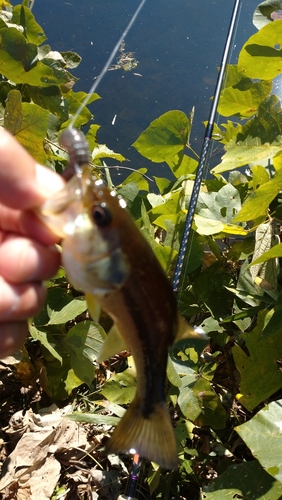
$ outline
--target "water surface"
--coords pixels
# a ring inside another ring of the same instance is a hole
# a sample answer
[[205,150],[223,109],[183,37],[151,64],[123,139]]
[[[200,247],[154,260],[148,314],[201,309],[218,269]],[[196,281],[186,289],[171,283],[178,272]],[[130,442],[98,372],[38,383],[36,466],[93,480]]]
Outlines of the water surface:
[[[168,110],[177,109],[189,114],[195,105],[195,116],[191,142],[196,151],[200,152],[204,131],[203,121],[209,117],[210,99],[213,93],[234,3],[233,0],[199,0],[195,1],[179,0],[147,0],[135,24],[126,39],[126,50],[135,52],[139,64],[135,71],[143,76],[136,76],[133,72],[113,71],[107,73],[97,91],[102,98],[91,106],[96,122],[100,124],[99,141],[128,158],[131,166],[138,168],[146,164],[145,160],[130,146],[150,122]],[[33,10],[35,17],[44,29],[53,50],[73,50],[82,56],[82,63],[73,73],[80,78],[74,89],[88,91],[93,82],[93,78],[99,74],[110,53],[139,3],[139,0],[47,0],[36,0]],[[253,12],[258,4],[258,0],[242,0],[242,6],[231,58],[231,62],[236,62],[238,51],[247,38],[257,30],[252,23]],[[116,114],[115,125],[111,124]]]

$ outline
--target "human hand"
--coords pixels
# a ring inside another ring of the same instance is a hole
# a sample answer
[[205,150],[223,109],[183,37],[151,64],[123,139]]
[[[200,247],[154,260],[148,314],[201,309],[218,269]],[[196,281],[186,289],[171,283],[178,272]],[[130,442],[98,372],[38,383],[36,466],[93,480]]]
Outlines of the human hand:
[[53,277],[57,270],[60,262],[60,255],[54,244],[58,242],[58,238],[47,229],[44,225],[35,215],[32,210],[38,207],[53,193],[63,187],[64,182],[62,178],[51,170],[39,165],[35,161],[8,132],[0,127],[0,359],[11,354],[22,345],[28,332],[26,319],[39,312],[44,303],[46,294],[43,280]]

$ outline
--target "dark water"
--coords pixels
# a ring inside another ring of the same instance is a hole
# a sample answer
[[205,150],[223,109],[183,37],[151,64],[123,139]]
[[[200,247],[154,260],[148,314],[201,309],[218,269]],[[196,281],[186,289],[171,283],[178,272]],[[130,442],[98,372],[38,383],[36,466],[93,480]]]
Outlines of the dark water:
[[[143,76],[141,77],[121,70],[108,72],[97,90],[102,99],[94,103],[91,108],[95,116],[95,122],[100,124],[99,141],[130,159],[132,167],[138,168],[146,164],[145,160],[130,146],[150,122],[168,110],[175,109],[181,110],[188,114],[195,105],[195,116],[191,142],[193,147],[200,152],[204,131],[203,121],[209,117],[210,99],[213,94],[217,75],[217,68],[220,64],[234,2],[230,0],[147,0],[141,13],[126,39],[126,50],[135,52],[139,64],[135,71]],[[80,54],[83,58],[79,67],[72,72],[81,79],[74,89],[88,91],[95,77],[99,74],[109,55],[140,1],[136,0],[47,0],[35,0],[33,11],[36,19],[43,27],[53,50],[72,50]],[[247,38],[257,30],[252,24],[252,14],[258,4],[258,0],[242,0],[242,6],[231,59],[235,63],[238,51]],[[114,115],[118,115],[115,124],[111,125]]]

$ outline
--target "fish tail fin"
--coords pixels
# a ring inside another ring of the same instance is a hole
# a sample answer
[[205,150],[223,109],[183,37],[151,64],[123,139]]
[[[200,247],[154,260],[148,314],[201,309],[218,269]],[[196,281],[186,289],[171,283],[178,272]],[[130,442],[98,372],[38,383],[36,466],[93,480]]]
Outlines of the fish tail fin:
[[178,465],[177,448],[176,441],[170,417],[166,406],[164,402],[157,403],[152,413],[146,418],[140,410],[140,405],[137,395],[134,400],[116,428],[106,445],[106,452],[115,454],[122,453],[137,453],[142,457],[154,462],[166,469],[177,469]]

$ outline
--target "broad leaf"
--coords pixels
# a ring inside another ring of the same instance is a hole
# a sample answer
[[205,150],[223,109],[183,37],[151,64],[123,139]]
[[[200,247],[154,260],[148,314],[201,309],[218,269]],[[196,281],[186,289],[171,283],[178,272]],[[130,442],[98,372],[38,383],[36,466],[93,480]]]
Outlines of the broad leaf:
[[29,327],[29,332],[33,339],[39,341],[50,353],[55,358],[60,362],[62,363],[62,357],[55,347],[56,343],[54,339],[50,333],[48,332],[43,331],[35,327],[34,325],[30,324]]
[[282,187],[282,172],[279,172],[269,181],[265,183],[253,192],[251,196],[247,199],[239,213],[235,218],[233,222],[241,222],[245,221],[254,220],[261,216],[266,216],[268,211],[269,204],[273,201],[281,189]]
[[279,500],[282,496],[282,484],[279,482],[274,480],[261,466],[258,461],[254,461],[233,465],[231,466],[217,478],[211,481],[209,485],[203,487],[203,494],[200,500],[231,500],[235,499],[250,500]]
[[242,49],[239,55],[238,68],[244,75],[254,79],[272,80],[275,77],[282,72],[281,61],[282,51],[281,47],[282,31],[282,24],[279,19],[266,25],[258,32],[251,36]]
[[23,27],[25,35],[28,41],[29,42],[38,45],[42,44],[46,39],[45,33],[42,28],[35,20],[30,8],[22,5],[16,5],[13,9],[13,16],[11,22],[19,25]]
[[137,151],[145,157],[157,163],[160,163],[164,161],[170,162],[176,154],[183,152],[184,148],[186,145],[190,128],[190,120],[182,111],[169,111],[152,122],[149,127],[145,130],[133,144]]
[[86,300],[74,299],[68,304],[63,307],[59,310],[52,310],[50,315],[49,324],[64,324],[73,319],[79,315],[87,309],[87,304]]
[[251,450],[254,457],[258,459],[265,471],[279,481],[282,482],[282,400],[272,402],[261,410],[250,420],[241,425],[236,427],[235,430]]
[[9,91],[4,118],[4,127],[12,133],[37,161],[44,164],[46,160],[46,155],[43,148],[43,145],[46,134],[48,124],[49,112],[36,105],[36,104],[21,102],[21,93],[16,90]]
[[250,265],[253,266],[267,261],[270,259],[282,258],[282,245],[281,243],[276,245],[269,250],[264,252],[261,256],[255,259]]
[[102,425],[117,426],[120,421],[119,417],[112,416],[100,414],[86,413],[78,412],[74,412],[71,414],[67,414],[66,417],[68,419],[76,422],[87,423],[92,424],[96,426],[98,425]]
[[264,314],[259,315],[259,324],[249,333],[241,335],[246,345],[246,351],[242,349],[239,345],[235,345],[232,350],[236,367],[239,371],[241,377],[240,392],[236,397],[247,409],[251,411],[260,403],[272,395],[282,387],[282,374],[277,363],[282,357],[281,329],[275,331],[271,337],[262,338],[261,334],[264,324]]
[[32,43],[28,43],[24,35],[15,28],[5,28],[0,30],[0,49],[1,73],[8,79],[15,83],[26,84],[33,86],[45,87],[51,85],[58,85],[70,82],[70,74],[59,65],[52,68],[50,59],[50,67],[47,66],[47,60],[44,62],[38,60],[38,54],[36,45]]
[[85,321],[77,324],[69,330],[65,340],[66,344],[70,351],[71,355],[71,365],[75,374],[84,382],[90,385],[95,375],[95,370],[94,361],[96,360],[98,353],[105,338],[105,333],[101,326],[89,321]]

